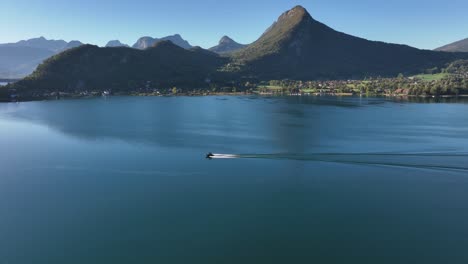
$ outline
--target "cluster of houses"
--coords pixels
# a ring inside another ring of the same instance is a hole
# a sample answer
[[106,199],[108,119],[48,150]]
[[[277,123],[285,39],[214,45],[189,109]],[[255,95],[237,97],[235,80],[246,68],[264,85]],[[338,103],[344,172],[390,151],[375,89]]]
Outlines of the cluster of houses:
[[407,96],[411,94],[411,87],[415,87],[421,84],[421,80],[411,77],[406,78],[402,77],[397,78],[379,78],[367,80],[339,80],[317,81],[293,81],[289,80],[275,81],[270,81],[268,85],[260,85],[257,90],[262,95],[289,95],[293,96],[302,95],[311,95],[315,96],[320,95],[337,95],[341,96],[352,95],[367,95],[365,94],[388,96]]

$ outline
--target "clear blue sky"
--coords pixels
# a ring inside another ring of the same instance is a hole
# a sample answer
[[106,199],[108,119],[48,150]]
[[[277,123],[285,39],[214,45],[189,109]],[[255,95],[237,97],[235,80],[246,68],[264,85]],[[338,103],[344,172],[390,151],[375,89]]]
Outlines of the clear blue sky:
[[148,35],[158,37],[179,33],[193,45],[197,45],[207,48],[215,45],[223,35],[227,35],[242,43],[249,43],[257,39],[266,28],[283,12],[299,4],[305,7],[314,18],[340,31],[369,39],[410,45],[415,47],[430,49],[468,37],[468,0],[449,0],[445,1],[423,0],[311,0],[304,1],[284,0],[200,0],[196,1],[182,0],[77,0],[73,1],[61,0],[0,0],[0,43],[15,42],[21,39],[43,36],[47,38],[71,40],[78,39],[82,42],[103,45],[112,39],[118,39],[125,43],[132,45],[139,37]]

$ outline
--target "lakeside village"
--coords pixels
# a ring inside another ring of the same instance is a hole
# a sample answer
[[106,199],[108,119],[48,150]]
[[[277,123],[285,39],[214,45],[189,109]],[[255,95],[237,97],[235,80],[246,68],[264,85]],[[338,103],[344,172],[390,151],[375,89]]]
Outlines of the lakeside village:
[[0,87],[0,100],[4,94],[2,101],[21,101],[72,98],[119,95],[144,96],[197,96],[220,95],[241,95],[245,94],[267,96],[376,96],[399,97],[419,97],[423,98],[436,97],[468,97],[468,60],[454,62],[444,69],[440,70],[436,68],[429,70],[424,74],[406,77],[402,74],[394,78],[370,78],[362,80],[340,80],[306,81],[284,80],[273,80],[266,82],[258,82],[250,80],[220,84],[208,82],[210,88],[200,89],[180,89],[176,87],[166,88],[155,88],[150,80],[141,84],[139,88],[126,92],[118,92],[110,90],[78,91],[71,92],[51,91],[30,91],[25,95],[7,87]]

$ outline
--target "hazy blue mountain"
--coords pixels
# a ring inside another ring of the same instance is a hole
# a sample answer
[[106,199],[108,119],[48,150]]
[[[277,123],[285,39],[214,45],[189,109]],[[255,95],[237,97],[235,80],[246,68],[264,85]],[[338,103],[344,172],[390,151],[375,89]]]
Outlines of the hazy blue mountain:
[[163,41],[170,41],[176,45],[185,49],[189,49],[193,46],[187,41],[182,38],[179,34],[175,34],[175,35],[163,37],[164,38],[153,38],[148,36],[142,37],[133,45],[133,48],[140,49],[146,49],[153,46],[157,43]]
[[468,52],[468,38],[446,45],[439,48],[435,49],[436,51],[455,52]]
[[138,39],[137,42],[131,47],[138,49],[146,49],[153,46],[157,41],[157,39],[147,36],[146,36]]
[[119,40],[118,40],[112,40],[108,42],[105,47],[130,47],[126,44],[121,43]]
[[65,50],[78,47],[82,45],[85,45],[81,42],[76,40],[72,40],[74,41],[71,41],[67,44],[63,50]]
[[24,47],[4,46],[0,48],[0,78],[21,78],[33,72],[36,67],[42,62],[46,59],[55,54],[52,50],[30,47]]
[[0,44],[0,78],[22,78],[33,72],[38,65],[51,56],[65,50],[83,45],[83,43],[76,41],[67,42],[63,40],[49,40],[42,37],[27,40],[23,40],[13,43]]
[[218,45],[211,48],[209,50],[217,53],[220,54],[230,53],[231,52],[236,51],[245,47],[246,47],[246,45],[240,44],[234,41],[234,40],[227,36],[223,36],[220,40]]
[[62,40],[49,40],[43,37],[38,37],[40,38],[35,38],[26,40],[22,40],[15,43],[0,44],[0,47],[28,47],[42,49],[50,50],[56,52],[58,52],[62,50],[66,47],[68,43],[66,41]]

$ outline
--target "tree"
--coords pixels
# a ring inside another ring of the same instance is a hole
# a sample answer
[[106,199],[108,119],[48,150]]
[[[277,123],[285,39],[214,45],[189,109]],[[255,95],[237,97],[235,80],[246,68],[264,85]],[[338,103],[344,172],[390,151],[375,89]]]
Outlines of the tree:
[[442,90],[441,86],[438,84],[433,86],[430,89],[430,94],[433,95],[437,96],[441,94],[441,90]]

